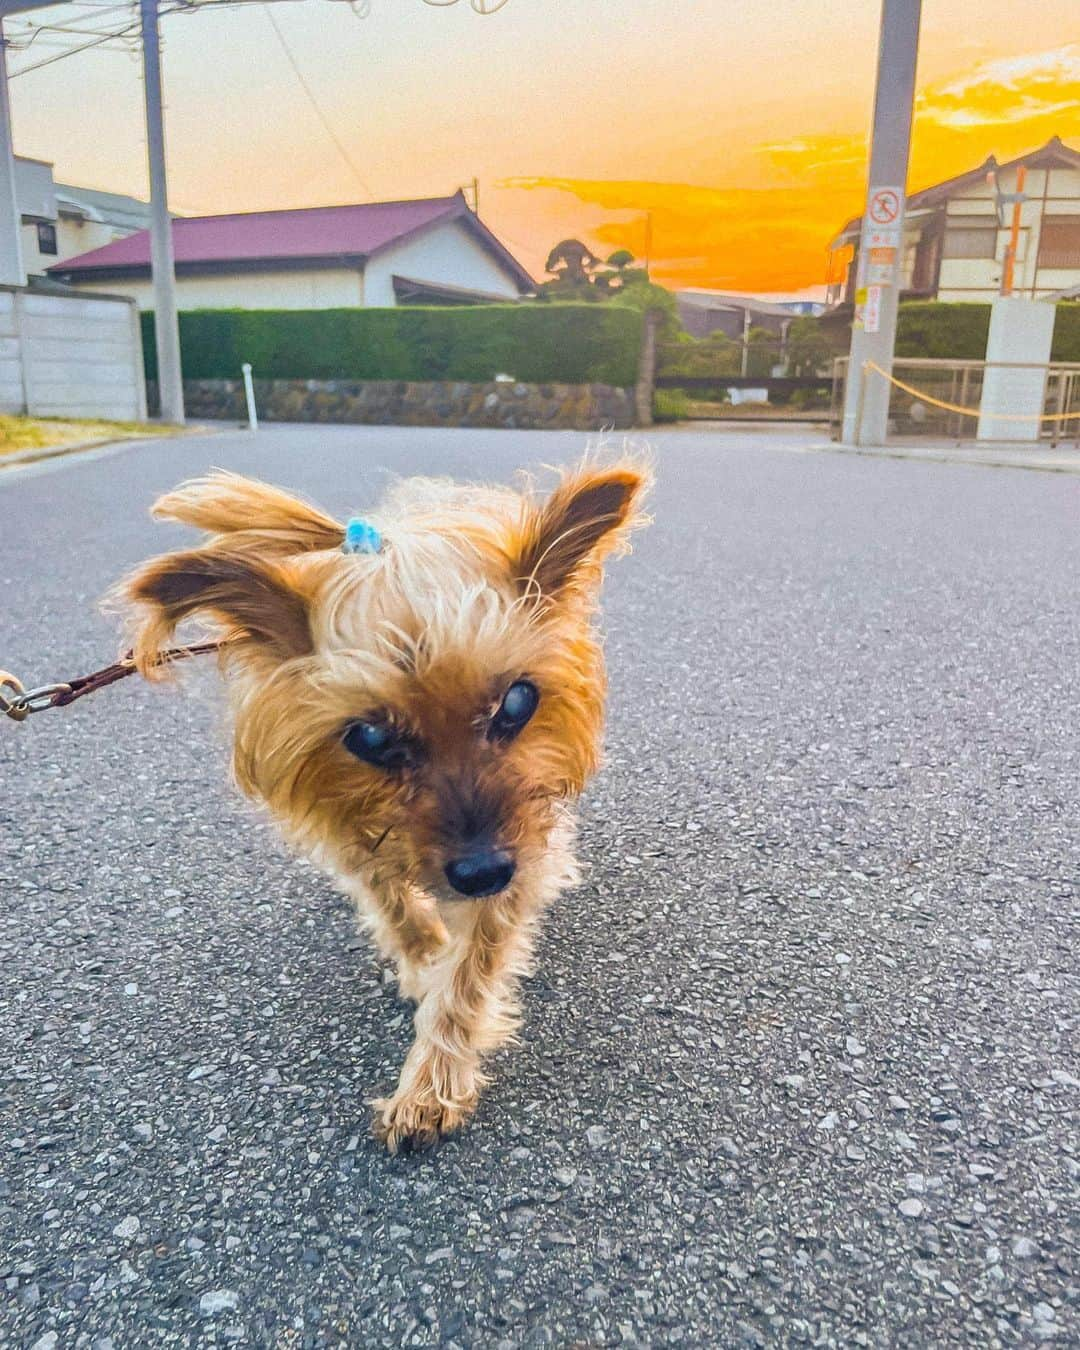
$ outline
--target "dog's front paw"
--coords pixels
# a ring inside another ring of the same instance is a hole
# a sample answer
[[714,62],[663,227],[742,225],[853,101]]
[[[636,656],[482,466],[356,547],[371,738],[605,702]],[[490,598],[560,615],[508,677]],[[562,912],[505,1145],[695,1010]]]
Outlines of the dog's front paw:
[[445,1104],[429,1092],[422,1092],[412,1089],[389,1098],[378,1099],[372,1102],[373,1112],[372,1133],[384,1143],[391,1154],[396,1154],[400,1148],[420,1149],[436,1143],[440,1138],[457,1130],[467,1121],[475,1106],[475,1102]]

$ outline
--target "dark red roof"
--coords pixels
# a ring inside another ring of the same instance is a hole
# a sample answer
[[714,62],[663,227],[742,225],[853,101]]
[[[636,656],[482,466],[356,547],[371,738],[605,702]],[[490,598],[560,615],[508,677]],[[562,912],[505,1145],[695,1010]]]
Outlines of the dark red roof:
[[[461,193],[448,197],[197,217],[178,217],[173,220],[174,256],[178,269],[198,270],[198,264],[273,262],[364,257],[443,221],[461,219],[514,275],[521,289],[532,289],[533,280],[468,207]],[[99,248],[52,265],[50,272],[88,275],[97,272],[139,271],[150,268],[149,231],[143,230]]]

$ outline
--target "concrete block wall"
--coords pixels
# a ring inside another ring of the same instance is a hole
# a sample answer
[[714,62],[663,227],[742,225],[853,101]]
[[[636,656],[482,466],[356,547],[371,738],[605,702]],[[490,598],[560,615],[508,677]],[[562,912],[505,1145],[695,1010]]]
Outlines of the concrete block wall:
[[0,411],[41,416],[141,421],[147,415],[140,329],[136,305],[128,298],[55,294],[8,286],[0,287]]

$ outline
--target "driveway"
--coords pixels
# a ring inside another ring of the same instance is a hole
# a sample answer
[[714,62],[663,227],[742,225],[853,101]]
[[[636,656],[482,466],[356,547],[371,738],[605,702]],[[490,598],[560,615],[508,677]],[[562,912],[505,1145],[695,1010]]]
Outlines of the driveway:
[[[433,1153],[390,1159],[369,1139],[366,1100],[391,1085],[409,1040],[409,1016],[330,885],[287,853],[227,783],[226,744],[212,669],[189,670],[182,693],[129,681],[66,710],[0,727],[0,1342],[15,1347],[256,1346],[989,1345],[1077,1339],[1077,971],[1080,481],[1068,475],[801,453],[797,433],[681,432],[657,435],[656,524],[611,572],[605,606],[612,689],[607,766],[582,805],[583,885],[551,912],[526,1000],[524,1044],[501,1057],[475,1123]],[[507,480],[518,467],[574,457],[578,435],[303,426],[155,443],[0,475],[0,664],[38,682],[86,672],[112,659],[118,639],[94,603],[126,567],[187,537],[146,517],[155,494],[214,463],[294,487],[343,514],[372,502],[390,472]]]

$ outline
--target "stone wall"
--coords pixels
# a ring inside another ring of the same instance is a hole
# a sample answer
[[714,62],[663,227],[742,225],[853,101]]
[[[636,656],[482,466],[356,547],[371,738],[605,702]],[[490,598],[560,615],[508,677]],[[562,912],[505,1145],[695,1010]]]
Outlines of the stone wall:
[[[395,425],[601,430],[630,428],[636,422],[634,389],[602,385],[436,382],[282,380],[254,381],[258,417],[266,421],[352,423]],[[183,384],[188,419],[247,420],[242,381],[192,380]],[[147,384],[151,409],[156,411],[158,395],[155,383]]]

